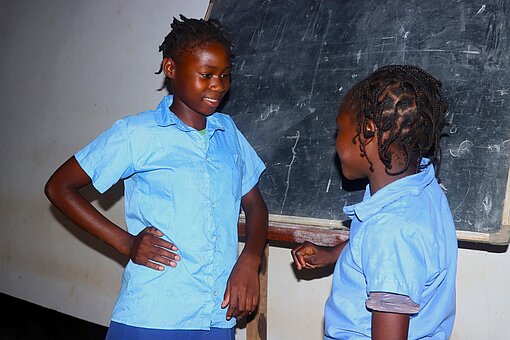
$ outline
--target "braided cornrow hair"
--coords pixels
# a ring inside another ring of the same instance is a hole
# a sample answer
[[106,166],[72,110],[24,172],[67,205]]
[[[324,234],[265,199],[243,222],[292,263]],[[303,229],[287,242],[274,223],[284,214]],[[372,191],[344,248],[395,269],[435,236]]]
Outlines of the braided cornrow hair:
[[[377,127],[378,147],[379,156],[385,167],[386,173],[390,175],[399,175],[406,171],[412,161],[416,161],[416,168],[419,172],[422,157],[427,156],[436,164],[436,177],[441,155],[440,144],[441,133],[445,123],[445,113],[448,106],[441,93],[442,83],[423,70],[415,66],[407,65],[390,65],[379,68],[365,79],[352,88],[351,97],[356,108],[356,123],[357,133],[352,142],[359,142],[361,154],[366,157],[373,172],[373,163],[369,160],[365,151],[365,146],[361,138],[361,134],[366,138],[372,137],[373,133],[366,130],[367,119],[373,120]],[[404,167],[392,172],[393,157]]]
[[[212,42],[217,42],[224,45],[230,51],[232,47],[231,37],[226,31],[225,27],[216,19],[210,19],[206,20],[202,19],[187,18],[180,14],[180,21],[174,17],[171,27],[171,31],[165,38],[163,42],[159,47],[159,52],[162,52],[162,58],[171,58],[178,62],[185,52],[189,52],[201,47],[207,43]],[[165,82],[159,90],[169,86],[169,80],[165,78]],[[162,72],[163,63],[161,63],[157,75]]]

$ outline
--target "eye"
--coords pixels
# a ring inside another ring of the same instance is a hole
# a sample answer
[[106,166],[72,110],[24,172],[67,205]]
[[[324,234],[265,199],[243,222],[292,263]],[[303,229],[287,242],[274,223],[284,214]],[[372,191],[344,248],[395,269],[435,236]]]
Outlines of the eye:
[[204,79],[208,79],[212,78],[212,74],[206,73],[202,73],[200,74]]
[[221,74],[221,78],[226,78],[224,79],[230,78],[230,73],[224,73],[226,74]]

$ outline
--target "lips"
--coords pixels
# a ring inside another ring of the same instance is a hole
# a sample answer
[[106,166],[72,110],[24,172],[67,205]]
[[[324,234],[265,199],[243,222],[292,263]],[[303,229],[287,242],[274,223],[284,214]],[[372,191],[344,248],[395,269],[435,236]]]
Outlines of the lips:
[[209,104],[209,105],[213,107],[217,107],[220,103],[222,99],[223,98],[216,98],[204,97],[204,101]]

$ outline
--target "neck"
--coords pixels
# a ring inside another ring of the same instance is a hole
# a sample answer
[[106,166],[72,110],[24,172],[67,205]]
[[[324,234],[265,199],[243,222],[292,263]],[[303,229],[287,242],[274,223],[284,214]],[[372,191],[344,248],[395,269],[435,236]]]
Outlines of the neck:
[[186,125],[193,128],[197,130],[201,130],[205,129],[206,125],[206,116],[195,112],[191,112],[187,107],[184,107],[177,102],[174,101],[169,109]]
[[417,173],[415,165],[409,167],[406,171],[401,174],[397,175],[390,175],[386,173],[384,165],[381,162],[380,166],[375,166],[374,171],[369,174],[368,177],[370,185],[370,189],[371,195],[375,194],[378,191],[384,187],[400,179]]

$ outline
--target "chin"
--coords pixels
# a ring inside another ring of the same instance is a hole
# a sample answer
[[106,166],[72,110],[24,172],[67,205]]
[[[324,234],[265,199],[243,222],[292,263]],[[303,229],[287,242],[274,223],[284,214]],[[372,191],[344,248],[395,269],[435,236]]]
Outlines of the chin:
[[342,166],[342,174],[344,178],[348,180],[353,181],[365,178],[366,177],[360,174],[354,174],[347,169],[344,169]]
[[217,108],[214,108],[208,107],[199,111],[199,113],[206,117],[209,116],[213,115],[216,111]]
[[352,181],[358,180],[364,178],[364,177],[357,176],[353,176],[348,174],[343,173],[345,179]]

